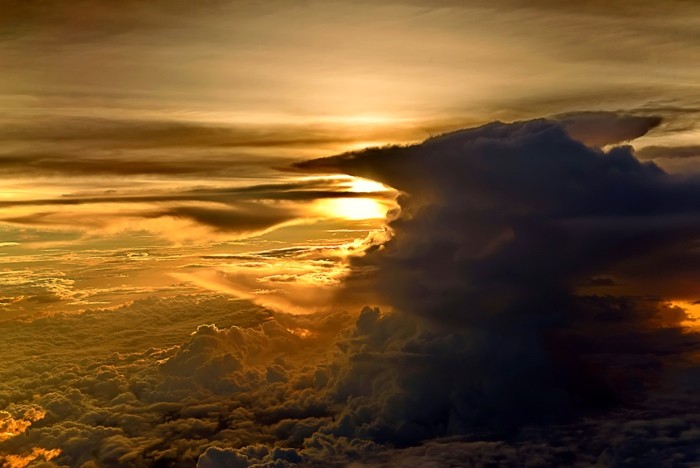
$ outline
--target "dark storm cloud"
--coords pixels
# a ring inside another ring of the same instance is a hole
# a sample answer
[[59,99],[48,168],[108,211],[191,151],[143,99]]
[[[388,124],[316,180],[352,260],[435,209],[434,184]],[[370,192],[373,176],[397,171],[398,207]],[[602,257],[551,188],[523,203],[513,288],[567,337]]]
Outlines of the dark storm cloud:
[[573,138],[591,146],[603,146],[625,142],[642,136],[661,124],[662,118],[658,116],[639,116],[613,112],[592,111],[588,112],[579,112],[563,114],[553,117],[559,121],[569,134]]
[[[392,317],[373,317],[369,322],[397,330],[417,317],[418,331],[385,335],[373,325],[363,348],[368,360],[352,358],[348,382],[373,381],[375,386],[365,394],[385,402],[400,398],[401,405],[372,407],[382,424],[374,428],[399,443],[437,435],[459,433],[479,424],[502,429],[524,421],[562,416],[569,410],[629,401],[634,392],[660,376],[659,370],[700,345],[695,334],[683,335],[680,326],[684,311],[664,305],[664,299],[696,297],[700,271],[697,241],[700,237],[700,178],[669,175],[653,164],[639,162],[627,146],[605,151],[588,147],[570,137],[562,124],[545,120],[509,124],[496,123],[442,135],[413,146],[377,148],[296,164],[297,169],[319,172],[339,172],[375,179],[402,191],[400,216],[390,223],[395,236],[387,244],[354,263],[361,275],[348,281],[348,297],[376,288],[378,301],[393,305],[399,313]],[[594,120],[597,141],[618,141],[644,132],[659,122],[604,115],[583,115]],[[575,292],[596,277],[610,278],[624,287],[620,297],[581,297]],[[615,121],[608,135],[601,135],[600,117]],[[393,338],[394,354],[386,354],[387,335]],[[397,376],[385,382],[377,367]]]

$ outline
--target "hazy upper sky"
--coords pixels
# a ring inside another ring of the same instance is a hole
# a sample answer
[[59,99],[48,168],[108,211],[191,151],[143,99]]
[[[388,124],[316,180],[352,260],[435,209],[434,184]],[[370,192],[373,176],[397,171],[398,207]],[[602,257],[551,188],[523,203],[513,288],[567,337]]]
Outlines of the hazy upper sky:
[[[310,187],[308,181],[278,170],[294,161],[378,144],[414,142],[445,131],[497,120],[509,121],[581,111],[616,111],[663,120],[635,145],[641,157],[654,160],[671,171],[686,172],[698,168],[700,132],[695,123],[700,108],[699,21],[694,1],[634,2],[579,2],[574,6],[551,1],[425,2],[366,2],[128,1],[117,4],[96,0],[68,2],[3,1],[0,19],[0,86],[1,124],[0,173],[3,177],[2,246],[8,261],[27,283],[7,285],[5,302],[33,295],[24,286],[49,283],[86,258],[64,257],[77,249],[89,249],[92,263],[99,256],[152,254],[157,250],[170,262],[186,250],[164,253],[172,245],[188,244],[188,254],[221,253],[212,243],[231,242],[287,225],[274,242],[330,241],[322,232],[355,229],[363,217],[380,218],[386,208],[366,201],[324,201],[328,191],[336,190],[337,180]],[[233,193],[232,188],[273,183],[297,185]],[[300,232],[298,226],[330,217],[337,220]],[[135,278],[111,283],[108,289],[122,284],[153,289]],[[48,273],[40,275],[30,259],[39,260]],[[275,247],[263,241],[256,250]],[[161,279],[158,288],[176,284]],[[381,219],[369,228],[381,228]],[[290,194],[310,190],[320,193]]]
[[[62,466],[150,466],[158,461],[212,467],[220,463],[364,459],[373,443],[386,455],[420,459],[431,455],[386,450],[435,437],[464,434],[480,424],[496,431],[533,418],[523,407],[551,417],[570,404],[563,394],[597,405],[611,395],[627,403],[629,392],[657,378],[646,372],[697,353],[698,298],[697,202],[700,161],[700,6],[696,0],[503,0],[445,1],[0,0],[0,328],[0,362],[12,362],[0,374],[0,463],[16,468],[44,458]],[[607,455],[594,444],[569,449],[586,452],[585,464],[625,461],[624,449]],[[498,121],[515,122],[544,118],[551,121],[487,127],[437,138],[439,134]],[[456,446],[475,459],[502,450],[506,465],[514,450]],[[619,415],[599,427],[602,440],[627,418]],[[633,361],[639,366],[618,381],[610,376]],[[366,300],[396,314],[367,309],[356,318]],[[564,464],[554,445],[545,464]],[[581,357],[564,344],[574,342],[591,352]],[[534,317],[540,308],[575,312]],[[35,356],[37,372],[28,370],[26,356]],[[675,432],[695,431],[691,418]],[[523,383],[522,398],[505,396]],[[458,330],[443,340],[440,333],[453,326]],[[567,154],[548,160],[554,147]],[[449,381],[455,368],[469,370]],[[45,354],[45,339],[56,344]],[[352,155],[311,161],[352,151]],[[429,390],[420,382],[440,382]]]
[[698,108],[698,21],[695,1],[581,2],[570,5],[555,1],[389,2],[314,2],[181,1],[121,2],[119,6],[96,0],[72,2],[4,2],[2,20],[2,98],[6,121],[23,129],[17,137],[63,131],[72,124],[87,130],[85,119],[104,119],[146,124],[169,123],[223,127],[233,132],[228,143],[303,143],[320,151],[320,144],[338,148],[370,141],[419,140],[442,129],[498,119],[509,120],[549,115],[574,110],[631,110],[668,114],[678,119]]

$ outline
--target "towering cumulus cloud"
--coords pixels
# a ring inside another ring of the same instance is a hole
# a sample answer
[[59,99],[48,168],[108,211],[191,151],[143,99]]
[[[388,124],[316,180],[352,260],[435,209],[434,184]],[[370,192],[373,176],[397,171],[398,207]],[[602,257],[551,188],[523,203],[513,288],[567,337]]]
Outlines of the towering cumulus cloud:
[[[377,295],[370,299],[393,306],[395,313],[386,317],[365,313],[361,318],[367,336],[363,351],[350,360],[351,380],[364,381],[371,399],[382,402],[375,411],[386,425],[376,432],[395,443],[413,442],[424,437],[460,433],[478,426],[507,431],[525,422],[554,420],[592,408],[626,402],[656,384],[669,363],[684,357],[700,343],[694,333],[684,333],[680,323],[688,318],[685,311],[670,304],[671,300],[697,300],[700,273],[700,178],[669,176],[652,163],[639,163],[630,147],[618,147],[606,152],[575,141],[560,122],[539,120],[510,124],[496,123],[435,137],[413,146],[376,148],[298,164],[302,170],[338,172],[375,179],[402,191],[399,214],[391,223],[394,238],[356,262],[356,274],[349,279],[346,293],[352,298],[376,284]],[[404,331],[410,322],[414,331]],[[616,138],[596,137],[607,142]]]

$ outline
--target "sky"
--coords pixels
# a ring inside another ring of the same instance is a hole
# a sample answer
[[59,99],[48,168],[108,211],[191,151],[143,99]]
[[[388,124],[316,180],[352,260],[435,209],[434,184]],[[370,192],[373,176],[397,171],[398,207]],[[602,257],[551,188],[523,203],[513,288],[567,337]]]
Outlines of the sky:
[[696,0],[530,1],[291,1],[77,0],[69,2],[0,0],[0,324],[0,463],[4,466],[406,466],[517,464],[689,466],[700,459],[697,402],[700,299],[700,11]]

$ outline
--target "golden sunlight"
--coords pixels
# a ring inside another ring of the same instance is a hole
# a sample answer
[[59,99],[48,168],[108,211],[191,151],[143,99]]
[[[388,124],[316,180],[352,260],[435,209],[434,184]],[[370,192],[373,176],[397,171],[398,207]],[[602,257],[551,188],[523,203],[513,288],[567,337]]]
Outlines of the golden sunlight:
[[389,208],[378,200],[370,198],[339,198],[337,199],[328,199],[316,201],[316,210],[321,216],[348,220],[384,219]]
[[357,177],[352,177],[352,179],[348,185],[349,190],[353,192],[385,192],[391,190],[391,189],[381,183],[368,179],[361,178]]
[[4,461],[3,468],[24,468],[36,461],[42,460],[40,461],[49,462],[61,454],[61,449],[51,449],[51,450],[38,447],[33,447],[30,454],[24,455],[7,455]]
[[24,412],[24,417],[14,418],[8,411],[0,411],[0,442],[21,434],[34,422],[44,419],[46,412],[40,409],[34,408],[30,408]]
[[683,301],[673,301],[668,305],[682,308],[685,312],[688,318],[682,322],[682,325],[686,327],[696,329],[700,328],[700,304]]

